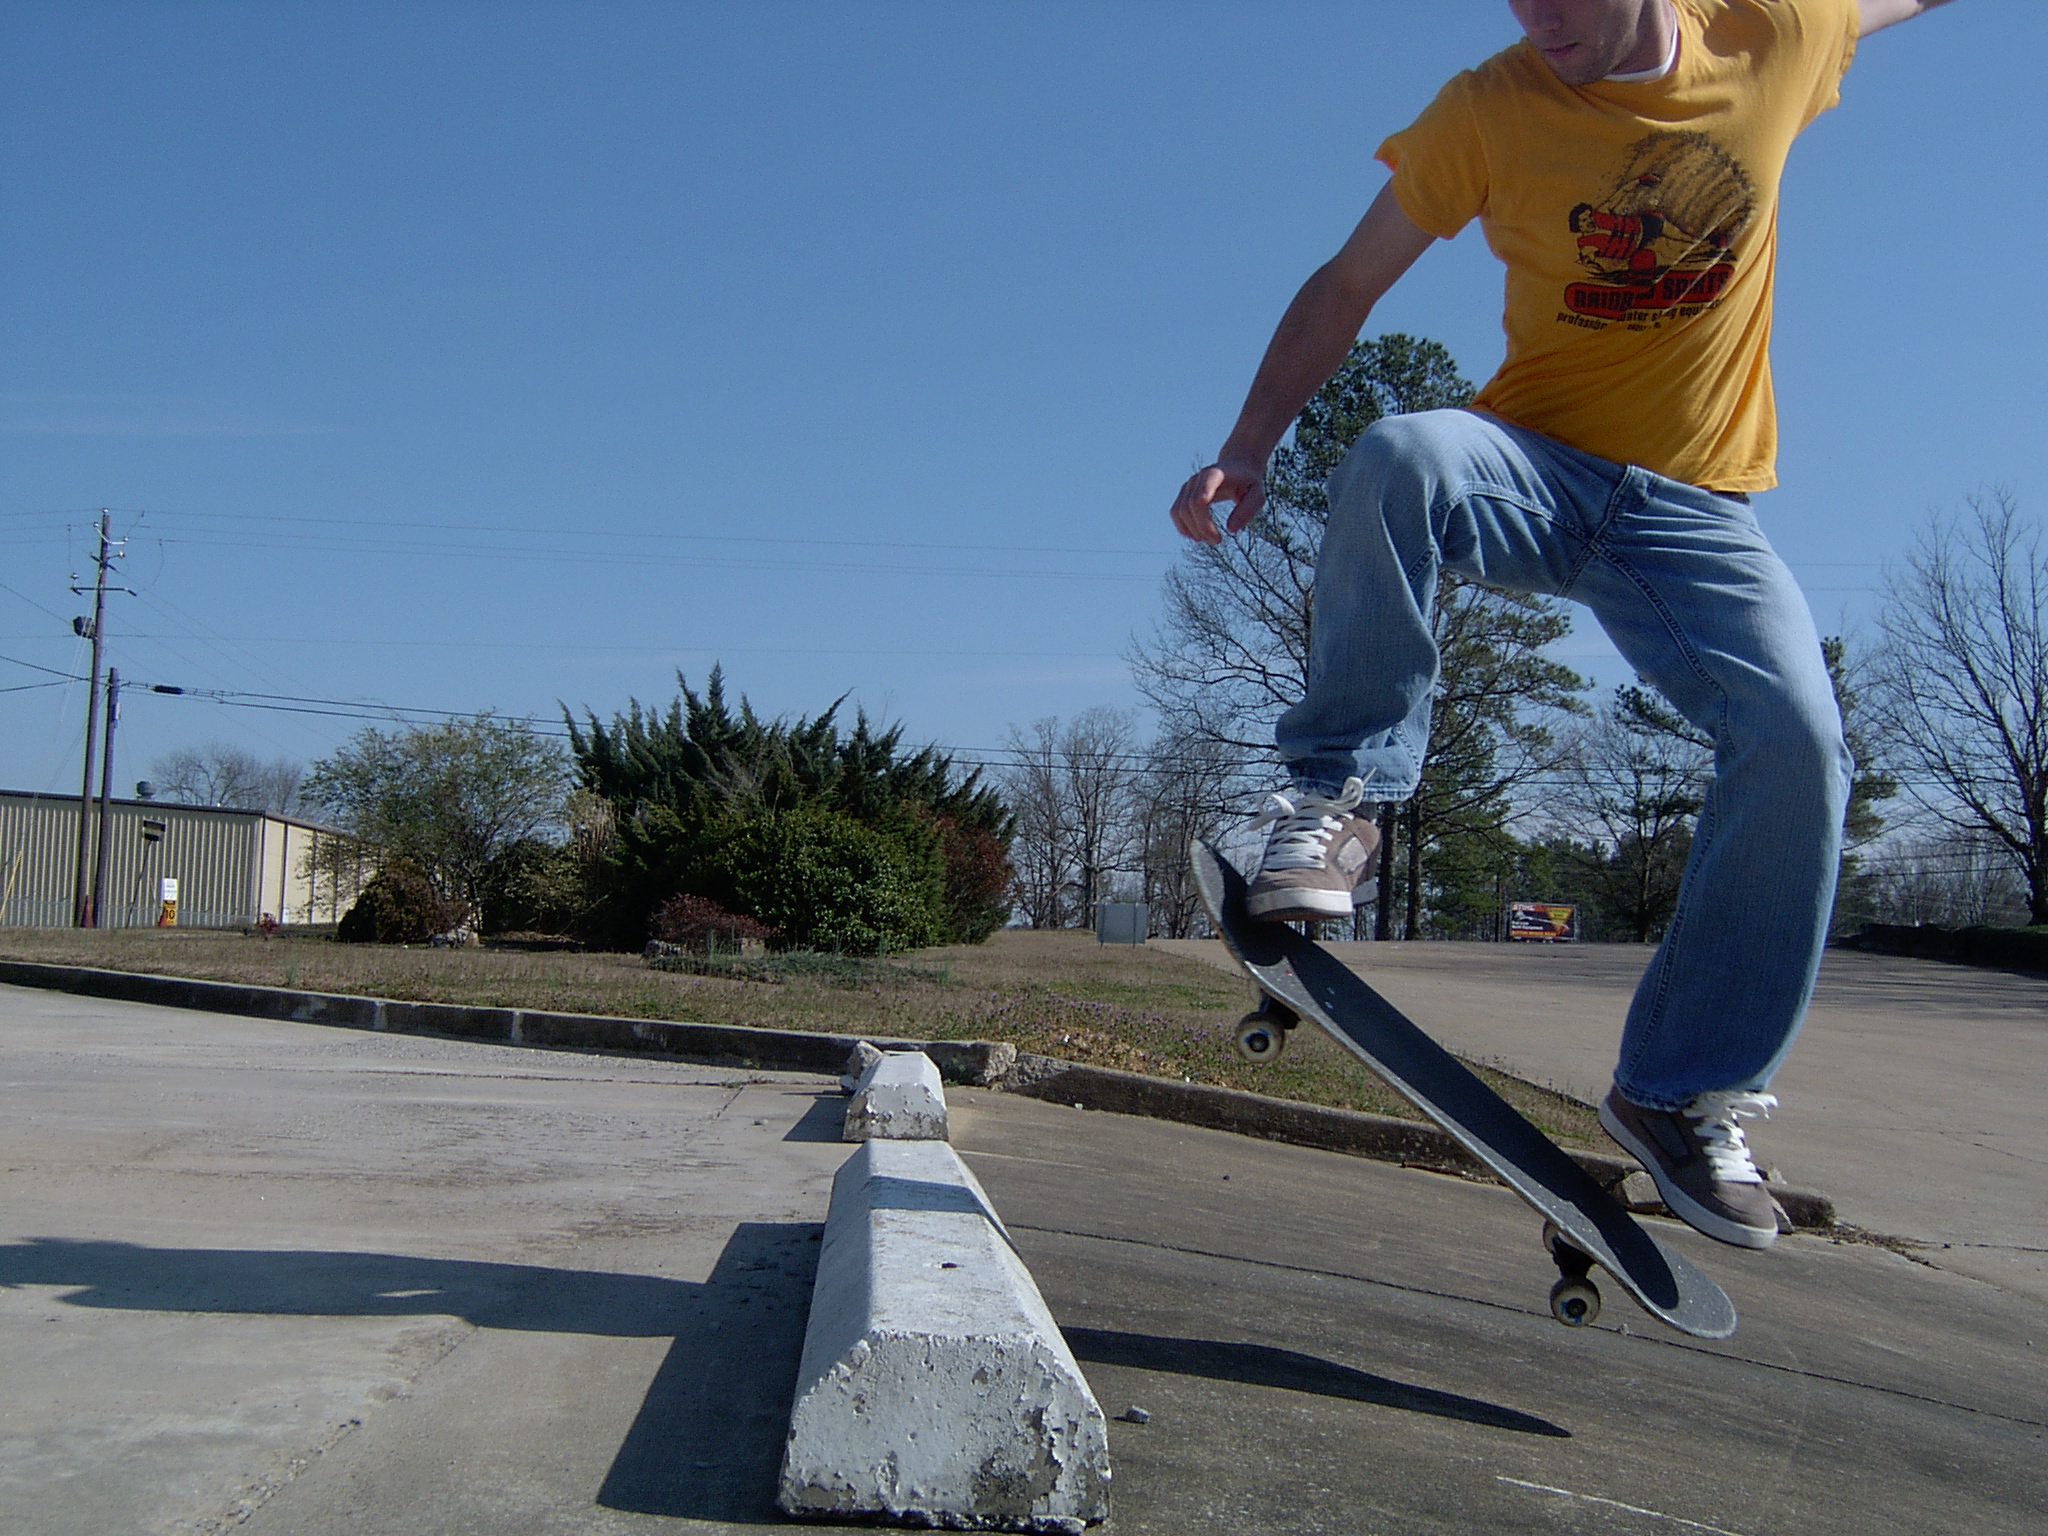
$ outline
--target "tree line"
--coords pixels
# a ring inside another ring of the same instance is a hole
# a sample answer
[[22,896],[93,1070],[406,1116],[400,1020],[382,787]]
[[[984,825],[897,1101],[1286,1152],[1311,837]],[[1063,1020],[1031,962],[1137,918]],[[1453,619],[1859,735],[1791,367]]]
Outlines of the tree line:
[[[1467,404],[1473,391],[1440,344],[1392,334],[1358,344],[1273,459],[1264,514],[1242,538],[1184,548],[1166,576],[1161,619],[1127,656],[1151,717],[1100,705],[1010,729],[1005,760],[991,775],[834,703],[813,716],[764,718],[714,670],[700,693],[683,678],[667,706],[564,714],[560,735],[486,713],[429,727],[369,728],[305,771],[218,743],[162,758],[152,770],[164,799],[321,815],[349,835],[322,845],[329,878],[375,870],[354,927],[370,938],[450,926],[569,935],[608,948],[718,933],[799,948],[875,952],[982,939],[1008,921],[1040,928],[1089,927],[1104,900],[1144,900],[1162,936],[1204,931],[1185,856],[1193,838],[1229,838],[1280,776],[1269,745],[1273,719],[1303,691],[1314,620],[1314,560],[1329,513],[1323,481],[1362,431],[1382,415]],[[1645,688],[1624,684],[1602,701],[1551,650],[1571,632],[1566,605],[1445,575],[1430,611],[1443,671],[1433,702],[1433,753],[1414,797],[1382,808],[1379,885],[1350,931],[1380,938],[1501,938],[1508,901],[1574,902],[1591,938],[1654,941],[1670,918],[1713,763],[1712,743]],[[1994,488],[1926,521],[1902,563],[1887,572],[1873,640],[1826,639],[1824,654],[1856,761],[1836,926],[1869,920],[2048,923],[2048,557],[2012,494]]]
[[[1143,741],[1133,714],[1096,709],[1013,733],[1006,784],[1017,814],[1018,909],[1035,926],[1077,924],[1101,895],[1152,902],[1155,931],[1179,935],[1201,927],[1177,859],[1156,829],[1214,837],[1244,819],[1281,774],[1269,747],[1273,718],[1303,692],[1314,620],[1313,565],[1329,510],[1322,484],[1357,436],[1382,415],[1465,405],[1473,391],[1439,344],[1394,334],[1361,343],[1305,410],[1270,468],[1266,510],[1242,538],[1184,549],[1166,579],[1162,620],[1128,658],[1161,729]],[[1501,938],[1510,900],[1578,904],[1591,937],[1649,942],[1669,923],[1713,764],[1713,743],[1646,688],[1624,684],[1596,706],[1583,679],[1548,653],[1571,629],[1566,606],[1445,575],[1431,613],[1443,671],[1433,703],[1432,755],[1415,796],[1381,809],[1382,855],[1376,898],[1352,929],[1381,938]],[[1994,490],[1968,499],[1961,515],[1931,515],[1902,566],[1887,573],[1876,640],[1858,649],[1838,635],[1822,645],[1855,760],[1836,913],[1838,931],[1866,921],[2048,921],[2048,562],[2011,494]]]
[[486,712],[433,725],[370,726],[308,769],[296,787],[299,800],[346,835],[316,843],[314,877],[363,887],[339,930],[342,938],[409,943],[460,930],[571,938],[596,948],[637,949],[654,939],[700,948],[722,940],[862,955],[982,939],[1009,920],[1011,814],[1001,795],[937,747],[907,745],[901,728],[840,720],[840,702],[806,718],[767,718],[729,694],[717,668],[700,692],[679,676],[677,697],[659,709],[635,701],[609,718],[565,711],[561,735]]

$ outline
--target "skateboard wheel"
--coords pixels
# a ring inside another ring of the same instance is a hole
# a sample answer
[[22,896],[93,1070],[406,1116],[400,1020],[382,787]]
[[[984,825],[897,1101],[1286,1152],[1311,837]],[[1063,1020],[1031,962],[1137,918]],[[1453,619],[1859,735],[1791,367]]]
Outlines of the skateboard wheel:
[[1597,1288],[1587,1279],[1562,1278],[1550,1290],[1550,1307],[1557,1320],[1569,1327],[1583,1327],[1591,1325],[1598,1317],[1601,1309],[1601,1299]]
[[1286,1050],[1288,1031],[1278,1025],[1269,1013],[1254,1013],[1240,1021],[1235,1034],[1235,1043],[1239,1054],[1252,1063],[1263,1065],[1277,1060]]

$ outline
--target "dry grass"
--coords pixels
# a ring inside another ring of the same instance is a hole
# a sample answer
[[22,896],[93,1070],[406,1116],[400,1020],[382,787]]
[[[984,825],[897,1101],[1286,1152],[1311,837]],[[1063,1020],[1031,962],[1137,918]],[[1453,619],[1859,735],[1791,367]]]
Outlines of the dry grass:
[[[307,936],[256,937],[190,930],[11,930],[0,930],[0,954],[9,958],[388,998],[907,1038],[1000,1040],[1060,1059],[1254,1091],[1319,1104],[1415,1118],[1413,1109],[1320,1032],[1302,1028],[1282,1061],[1262,1068],[1240,1060],[1231,1044],[1231,1028],[1250,1003],[1250,986],[1209,965],[1149,947],[1101,946],[1088,934],[1005,931],[984,945],[946,947],[903,956],[901,966],[863,967],[860,981],[797,977],[781,984],[717,979],[655,970],[633,955],[349,946]],[[1555,1138],[1572,1145],[1602,1144],[1592,1112],[1576,1102],[1485,1068],[1476,1070]]]

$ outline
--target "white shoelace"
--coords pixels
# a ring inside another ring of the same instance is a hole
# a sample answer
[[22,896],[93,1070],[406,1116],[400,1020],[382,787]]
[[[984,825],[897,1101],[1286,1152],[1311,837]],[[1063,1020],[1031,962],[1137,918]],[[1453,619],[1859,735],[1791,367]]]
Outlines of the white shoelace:
[[1741,1090],[1699,1094],[1682,1111],[1699,1125],[1699,1134],[1711,1173],[1717,1181],[1733,1183],[1764,1183],[1752,1160],[1739,1122],[1743,1118],[1766,1118],[1779,1102],[1774,1095]]
[[1298,791],[1273,793],[1248,827],[1274,826],[1260,865],[1261,870],[1320,868],[1325,862],[1331,841],[1343,825],[1343,818],[1354,812],[1362,800],[1365,781],[1351,776],[1336,797]]

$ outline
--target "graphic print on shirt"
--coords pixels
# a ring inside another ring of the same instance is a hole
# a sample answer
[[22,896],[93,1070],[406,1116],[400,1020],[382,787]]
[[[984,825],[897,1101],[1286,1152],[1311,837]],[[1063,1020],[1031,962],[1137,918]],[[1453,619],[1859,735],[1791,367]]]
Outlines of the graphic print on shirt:
[[1612,190],[1598,203],[1579,203],[1568,215],[1579,264],[1595,276],[1567,285],[1559,321],[1593,329],[1620,322],[1640,329],[1705,312],[1719,302],[1737,268],[1733,247],[1755,213],[1755,187],[1741,165],[1708,136],[1689,132],[1657,132],[1633,144]]

